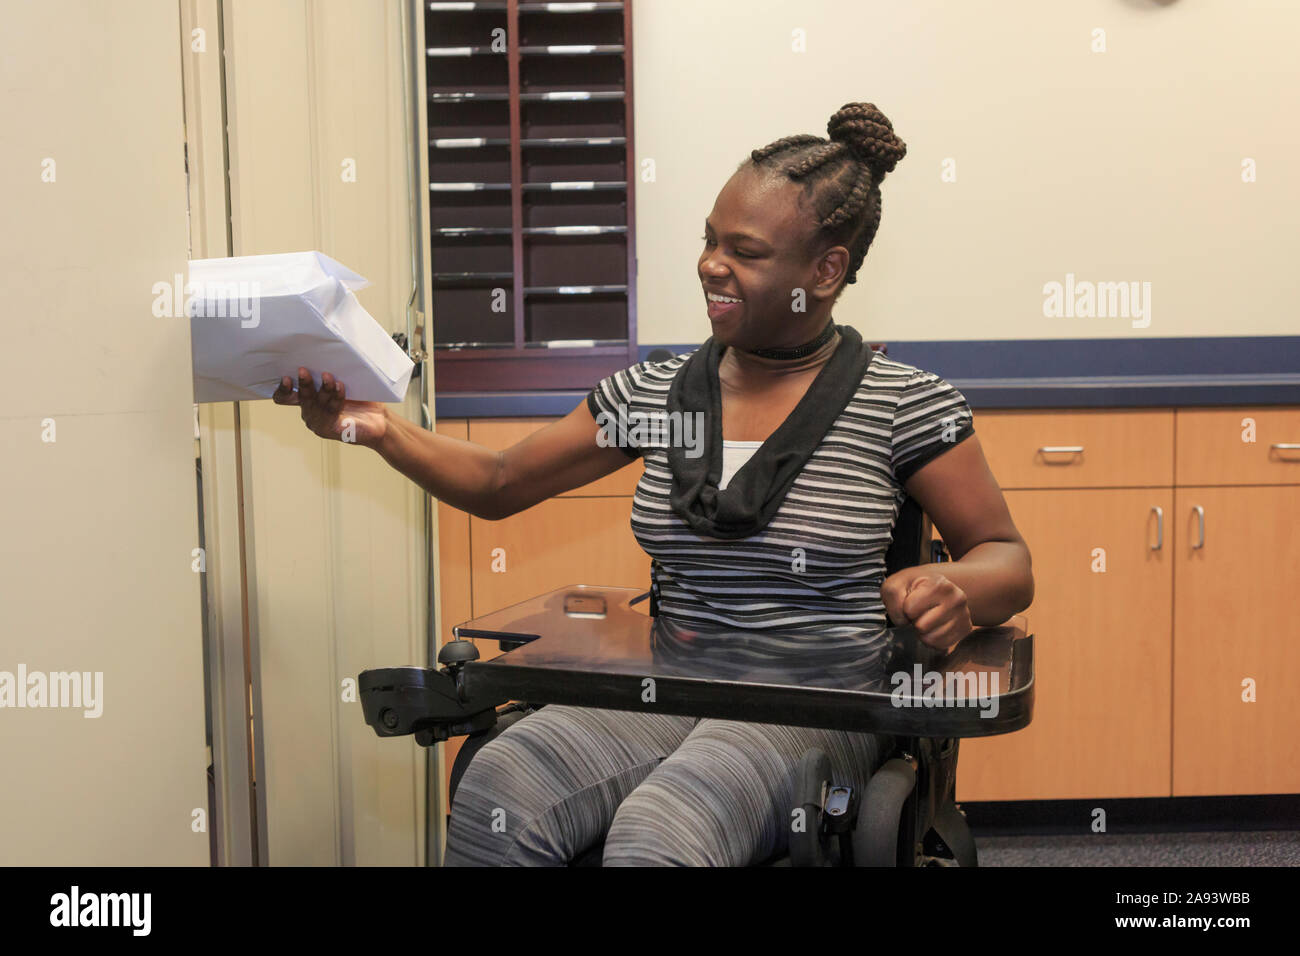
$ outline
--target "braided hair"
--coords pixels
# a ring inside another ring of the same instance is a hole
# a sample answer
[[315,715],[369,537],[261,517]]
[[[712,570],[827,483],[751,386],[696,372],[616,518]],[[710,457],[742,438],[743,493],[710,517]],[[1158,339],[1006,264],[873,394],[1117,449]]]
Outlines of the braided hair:
[[844,285],[855,283],[856,275],[877,232],[881,215],[880,182],[906,154],[906,144],[896,136],[889,120],[871,103],[848,103],[831,116],[827,127],[830,139],[804,134],[785,137],[751,152],[749,159],[741,164],[786,175],[791,180],[805,185],[805,195],[810,197],[817,225],[816,238],[848,248],[850,260]]

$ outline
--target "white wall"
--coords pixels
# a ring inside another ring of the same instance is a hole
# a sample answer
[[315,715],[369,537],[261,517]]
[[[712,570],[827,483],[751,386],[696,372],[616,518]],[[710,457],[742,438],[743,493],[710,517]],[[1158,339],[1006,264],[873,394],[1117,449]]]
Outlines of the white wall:
[[[154,285],[186,274],[189,240],[185,147],[189,124],[195,253],[225,255],[226,198],[216,4],[175,0],[65,1],[6,5],[0,37],[0,268],[5,298],[0,376],[0,670],[103,672],[103,715],[86,719],[82,709],[0,709],[0,864],[208,864],[209,834],[193,816],[208,813],[200,578],[190,567],[198,533],[192,376],[188,319],[153,315]],[[423,860],[425,754],[411,739],[381,740],[364,723],[359,704],[345,699],[343,683],[368,667],[424,661],[425,652],[424,494],[369,450],[323,442],[305,429],[297,412],[268,402],[243,403],[239,418],[205,412],[205,468],[219,460],[232,471],[207,486],[214,609],[242,640],[239,578],[247,566],[263,823],[261,861],[273,864],[416,864]],[[224,17],[233,255],[320,249],[371,279],[360,300],[383,325],[404,331],[412,277],[407,168],[412,149],[403,94],[402,6],[390,0],[225,0]],[[220,699],[219,729],[242,720],[242,650],[222,676],[232,694]],[[249,820],[218,843],[226,860],[247,860]],[[230,816],[248,804],[246,783],[228,779],[219,791]],[[243,498],[234,491],[233,429],[242,438]],[[197,17],[208,29],[206,53],[190,51],[189,24]],[[184,114],[182,42],[192,81]],[[356,160],[356,182],[339,176],[344,158]],[[242,555],[236,515],[243,509],[248,551]],[[56,161],[54,182],[41,181],[46,157]],[[419,420],[415,389],[401,414]]]
[[[1298,334],[1300,325],[1292,306],[1300,287],[1293,259],[1300,182],[1292,173],[1300,164],[1300,73],[1294,66],[1300,7],[1286,0],[1199,3],[1188,0],[1001,0],[989,4],[948,0],[640,0],[634,4],[635,137],[638,159],[654,158],[658,181],[637,186],[638,338],[642,344],[699,342],[710,333],[696,272],[703,221],[727,178],[750,150],[796,132],[825,136],[827,119],[846,102],[874,102],[890,119],[909,153],[884,183],[882,224],[856,283],[844,292],[834,316],[881,340],[1153,337]],[[1141,330],[1124,318],[1045,318],[1042,286],[1069,273],[1078,280],[1151,282],[1151,324]],[[1242,183],[1242,160],[1257,161],[1257,183]],[[1104,29],[1107,53],[1091,53],[1094,28]],[[958,179],[943,183],[940,164],[954,158]],[[805,31],[806,53],[791,52],[795,30]]]
[[[152,286],[186,272],[187,242],[178,4],[173,0],[127,0],[110,5],[65,1],[5,5],[0,41],[0,269],[4,290],[0,365],[0,670],[102,672],[102,715],[87,719],[84,708],[0,709],[0,865],[206,865],[209,836],[193,813],[207,808],[200,585],[190,553],[198,545],[189,325],[184,317],[154,316]],[[53,160],[53,181],[42,180],[44,160]]]

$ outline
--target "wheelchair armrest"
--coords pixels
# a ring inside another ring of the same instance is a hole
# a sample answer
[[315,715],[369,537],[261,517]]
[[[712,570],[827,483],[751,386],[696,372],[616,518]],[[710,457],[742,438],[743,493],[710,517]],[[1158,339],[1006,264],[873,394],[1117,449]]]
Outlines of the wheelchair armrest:
[[359,675],[358,686],[364,717],[380,738],[415,734],[418,743],[424,746],[456,736],[479,732],[494,725],[497,719],[496,707],[509,702],[493,697],[473,699],[465,693],[458,669],[408,666],[366,670]]

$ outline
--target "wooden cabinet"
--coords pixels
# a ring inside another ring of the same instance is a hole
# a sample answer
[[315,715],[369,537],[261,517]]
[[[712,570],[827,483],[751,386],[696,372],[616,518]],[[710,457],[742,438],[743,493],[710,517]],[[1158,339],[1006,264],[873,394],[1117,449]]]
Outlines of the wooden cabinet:
[[570,584],[585,583],[649,589],[650,560],[633,538],[629,525],[631,498],[555,498],[513,517],[494,522],[471,518],[471,558],[473,601],[476,616]]
[[[475,420],[470,425],[469,440],[493,449],[502,450],[509,447],[536,431],[552,423],[555,419],[518,418],[508,419]],[[564,493],[557,497],[632,497],[643,471],[643,464],[639,458],[631,461],[628,466],[583,487]]]
[[[1003,490],[1011,513],[1031,552],[1036,586],[1035,601],[1025,613],[1035,640],[1035,709],[1031,726],[1011,735],[962,741],[958,792],[961,800],[1006,800],[1168,796],[1170,787],[1171,605],[1173,586],[1173,550],[1168,519],[1173,503],[1172,489],[1081,489],[1077,490]],[[1155,507],[1166,516],[1163,541],[1157,550]]]
[[1003,489],[1038,488],[1167,487],[1173,485],[1174,463],[1173,411],[1116,409],[1103,411],[975,411],[975,427],[991,469]]
[[[976,412],[976,433],[1033,558],[1037,594],[1026,615],[1036,639],[1036,704],[1032,725],[1016,734],[963,741],[958,793],[962,801],[1147,797],[1300,792],[1300,619],[1291,600],[1300,572],[1300,407]],[[503,521],[481,521],[440,506],[444,640],[453,624],[578,580],[645,587],[650,563],[629,530],[631,499],[642,470],[639,463]],[[505,419],[439,423],[439,429],[493,448],[505,448],[551,420]],[[1244,681],[1253,683],[1255,701],[1243,701]]]
[[[649,588],[649,558],[636,542],[630,527],[632,497],[643,468],[638,459],[617,472],[503,520],[493,521],[472,517],[442,503],[438,504],[442,641],[453,640],[452,627],[544,592],[578,582],[642,588]],[[509,447],[555,419],[524,418],[518,419],[438,421],[437,431],[497,450]],[[446,742],[445,771],[448,776],[464,737]],[[501,653],[494,641],[474,641],[483,660]]]
[[1174,415],[1167,410],[976,412],[976,432],[1016,524],[1031,550],[1036,587],[1035,600],[1025,613],[1035,637],[1035,714],[1030,727],[1009,736],[963,741],[958,793],[963,800],[1001,800],[1168,796],[1170,791],[1173,561],[1169,519],[1173,507]]
[[[963,743],[960,794],[966,800],[1300,793],[1300,655],[1295,648],[1300,626],[1288,599],[1299,575],[1300,477],[1300,408],[1217,408],[1213,409],[977,412],[976,430],[1033,558],[1037,597],[1026,613],[1037,642],[1035,722],[1017,735]],[[1098,575],[1092,562],[1096,547],[1106,549],[1107,571]],[[1248,681],[1256,688],[1254,703],[1242,699]]]
[[1178,410],[1176,418],[1177,461],[1177,485],[1235,485],[1300,484],[1300,408],[1237,408]]
[[[598,583],[612,586],[649,587],[649,558],[636,542],[630,528],[631,500],[642,469],[639,461],[596,482],[541,503],[521,513],[499,521],[471,518],[470,526],[472,592],[475,617],[570,583]],[[551,422],[550,418],[470,422],[470,441],[495,449],[504,449]]]
[[[1173,664],[1173,796],[1300,793],[1300,621],[1294,601],[1300,577],[1300,487],[1280,486],[1178,488],[1174,496],[1175,578]],[[1247,700],[1247,684],[1253,685],[1253,700]]]
[[1177,413],[1178,458],[1174,516],[1176,540],[1173,665],[1173,795],[1178,796],[1250,793],[1300,793],[1300,619],[1293,599],[1300,576],[1300,408],[1181,410]]

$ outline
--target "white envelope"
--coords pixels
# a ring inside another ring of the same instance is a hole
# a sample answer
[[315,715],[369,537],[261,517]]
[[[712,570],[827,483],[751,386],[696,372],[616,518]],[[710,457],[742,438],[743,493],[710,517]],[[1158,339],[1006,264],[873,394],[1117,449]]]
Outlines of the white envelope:
[[352,291],[369,285],[368,281],[318,251],[198,260],[190,260],[186,299],[191,328],[195,402],[269,399],[285,374],[297,381],[298,366],[309,368],[319,389],[322,372],[329,372],[345,385],[348,399],[397,403],[403,400],[415,365],[389,334],[361,305]]

